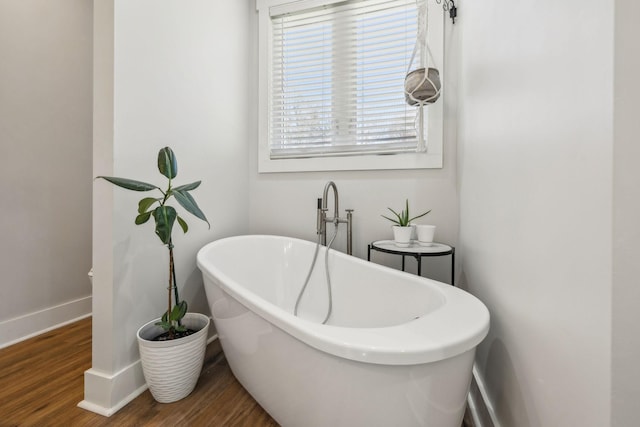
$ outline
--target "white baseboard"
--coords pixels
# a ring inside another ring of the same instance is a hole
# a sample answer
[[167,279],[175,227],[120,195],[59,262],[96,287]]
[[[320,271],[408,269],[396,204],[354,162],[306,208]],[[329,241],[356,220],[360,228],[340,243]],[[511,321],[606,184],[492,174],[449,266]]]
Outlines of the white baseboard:
[[500,423],[498,421],[492,404],[488,397],[484,383],[477,370],[474,364],[473,371],[473,377],[467,402],[473,419],[474,427],[500,427]]
[[84,395],[85,399],[78,404],[79,407],[99,414],[108,417],[115,413],[146,390],[148,388],[143,375],[141,362],[138,360],[115,374],[109,375],[92,368],[84,372],[84,379],[85,391]]
[[213,333],[215,334],[209,336],[207,340],[207,345],[211,344],[211,343],[217,339],[218,339],[218,337],[217,333]]
[[91,315],[92,307],[92,296],[82,298],[51,307],[35,312],[0,322],[0,329],[3,333],[0,339],[0,349],[17,343],[65,325],[87,317]]

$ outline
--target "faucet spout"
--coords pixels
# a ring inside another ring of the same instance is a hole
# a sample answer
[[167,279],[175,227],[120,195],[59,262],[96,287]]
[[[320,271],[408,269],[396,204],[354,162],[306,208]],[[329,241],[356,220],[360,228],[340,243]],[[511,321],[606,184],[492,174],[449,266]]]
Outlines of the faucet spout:
[[332,220],[336,221],[335,220],[339,218],[339,213],[338,200],[339,200],[337,187],[333,181],[328,181],[324,188],[322,200],[322,209],[326,210],[328,202],[327,200],[328,196],[328,192],[330,188],[333,189],[334,199],[334,215]]
[[[317,232],[320,236],[321,243],[325,246],[327,245],[327,236],[326,223],[333,223],[337,230],[339,223],[347,223],[347,253],[352,256],[352,209],[347,209],[347,219],[340,218],[339,213],[339,199],[337,185],[332,181],[328,181],[324,188],[322,199],[318,199]],[[334,201],[334,212],[333,217],[327,218],[329,189],[333,189]]]

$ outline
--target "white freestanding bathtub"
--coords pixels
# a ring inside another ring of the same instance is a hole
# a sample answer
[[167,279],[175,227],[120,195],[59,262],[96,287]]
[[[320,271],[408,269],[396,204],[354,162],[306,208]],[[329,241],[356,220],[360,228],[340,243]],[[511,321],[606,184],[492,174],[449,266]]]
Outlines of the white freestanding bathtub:
[[206,293],[224,353],[235,376],[264,409],[284,427],[399,426],[460,427],[470,383],[475,348],[486,336],[489,326],[489,314],[485,306],[473,296],[452,286],[385,267],[331,250],[328,258],[333,294],[333,311],[327,325],[320,324],[327,313],[328,301],[324,269],[325,247],[321,248],[314,271],[300,304],[298,317],[293,315],[295,303],[313,258],[315,243],[297,239],[277,236],[238,236],[212,242],[198,251],[197,262],[203,274]]

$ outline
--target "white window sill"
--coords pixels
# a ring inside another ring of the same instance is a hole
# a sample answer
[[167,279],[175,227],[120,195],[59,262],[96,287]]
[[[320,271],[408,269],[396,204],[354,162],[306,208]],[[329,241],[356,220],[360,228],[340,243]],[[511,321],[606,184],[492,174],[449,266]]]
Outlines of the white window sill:
[[258,167],[259,173],[294,172],[327,171],[383,170],[402,169],[419,169],[442,168],[442,153],[405,153],[403,154],[375,155],[312,158],[294,159],[283,159],[273,160],[261,155]]

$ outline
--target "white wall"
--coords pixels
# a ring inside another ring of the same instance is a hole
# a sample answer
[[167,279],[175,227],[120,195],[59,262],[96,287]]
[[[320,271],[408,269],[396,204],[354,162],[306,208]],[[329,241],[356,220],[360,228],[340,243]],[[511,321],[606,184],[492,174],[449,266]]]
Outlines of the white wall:
[[3,214],[0,229],[3,244],[0,250],[0,269],[3,273],[0,302],[0,347],[56,325],[90,313],[91,293],[87,273],[91,266],[91,95],[92,3],[84,0],[67,0],[52,2],[44,0],[5,0],[0,3],[0,147]]
[[640,320],[640,287],[637,280],[640,276],[639,249],[637,243],[640,239],[640,199],[638,191],[640,172],[637,163],[640,158],[640,145],[638,141],[640,133],[640,122],[637,117],[637,101],[640,97],[640,83],[637,78],[640,73],[640,59],[636,41],[640,36],[637,20],[640,15],[640,5],[636,2],[617,0],[615,4],[615,44],[614,133],[615,137],[614,156],[613,292],[612,367],[612,426],[621,427],[637,424],[637,405],[640,400],[640,370],[637,365],[640,355],[640,336],[637,332],[637,326]]
[[[212,228],[185,212],[181,213],[190,225],[189,233],[183,236],[180,230],[174,234],[177,275],[182,297],[189,302],[191,311],[208,312],[200,273],[195,264],[196,253],[207,241],[245,231],[248,223],[248,184],[246,108],[249,103],[246,87],[250,70],[247,65],[250,9],[248,3],[233,0],[217,1],[146,0],[142,1],[106,0],[96,6],[96,114],[94,174],[122,176],[155,183],[163,188],[167,181],[157,171],[157,151],[165,145],[171,146],[177,155],[179,171],[174,186],[202,179],[202,185],[192,193],[212,224]],[[94,326],[93,367],[85,376],[85,407],[107,415],[114,411],[142,388],[135,332],[142,324],[160,316],[165,308],[168,267],[168,252],[154,234],[152,222],[139,227],[134,225],[138,200],[146,195],[113,188],[101,179],[95,182],[94,205],[97,212],[94,218]]]
[[462,32],[459,142],[460,210],[460,251],[467,288],[485,302],[492,315],[491,331],[477,352],[478,369],[501,426],[608,426],[611,419],[611,345],[613,121],[613,1],[589,2],[570,0],[563,2],[520,1],[508,4],[492,1],[463,3],[458,24]]

